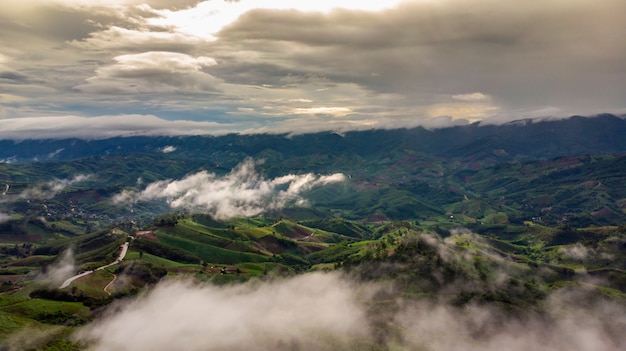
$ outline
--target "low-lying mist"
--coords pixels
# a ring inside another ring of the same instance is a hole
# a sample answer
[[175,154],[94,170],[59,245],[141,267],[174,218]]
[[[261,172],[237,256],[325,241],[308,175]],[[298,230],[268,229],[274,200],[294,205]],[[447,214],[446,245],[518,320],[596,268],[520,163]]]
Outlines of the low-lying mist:
[[589,292],[579,291],[561,291],[553,294],[546,301],[545,311],[511,315],[510,313],[493,305],[482,305],[472,304],[461,308],[440,303],[436,304],[421,302],[410,303],[396,318],[396,322],[404,328],[404,339],[401,344],[409,349],[420,348],[427,350],[474,350],[479,351],[500,350],[519,351],[524,350],[557,351],[576,350],[623,350],[626,345],[626,337],[622,332],[626,326],[625,306],[613,302],[601,301],[592,302],[588,305],[582,305],[581,301],[589,301]]
[[256,215],[268,210],[277,210],[289,205],[305,206],[307,202],[300,194],[318,186],[344,181],[346,177],[342,174],[323,175],[305,174],[291,174],[271,179],[266,179],[256,170],[257,162],[248,157],[227,174],[221,177],[206,171],[200,171],[189,175],[179,180],[169,180],[159,181],[149,184],[142,191],[126,190],[112,198],[114,203],[126,203],[140,201],[149,201],[163,199],[173,208],[181,208],[201,211],[210,215],[216,219],[223,220],[239,216],[247,217]]
[[11,218],[11,216],[5,213],[1,212],[0,213],[0,223],[2,223],[10,220]]
[[374,285],[358,283],[350,277],[336,273],[311,273],[291,278],[263,282],[253,281],[239,285],[219,286],[193,283],[188,280],[171,280],[160,283],[151,291],[128,301],[112,305],[103,318],[81,330],[76,338],[89,343],[91,350],[362,350],[430,350],[434,351],[463,350],[549,350],[553,351],[604,350],[623,350],[626,346],[626,310],[622,304],[589,298],[594,292],[581,289],[556,291],[547,299],[541,309],[526,313],[512,313],[495,305],[475,304],[458,307],[432,297],[422,299],[402,297],[385,284]]
[[330,342],[335,343],[367,336],[367,321],[362,303],[357,297],[356,287],[336,275],[322,274],[308,274],[281,281],[266,283],[257,282],[221,287],[210,285],[195,285],[188,281],[170,281],[159,284],[153,291],[130,302],[113,306],[108,317],[80,332],[80,339],[94,341],[94,350],[266,350],[319,349]]
[[37,275],[36,280],[48,286],[56,288],[57,287],[73,275],[76,269],[73,250],[70,248],[63,252],[60,259],[52,264],[46,267],[41,273]]
[[6,201],[17,199],[50,199],[54,197],[65,189],[78,183],[84,182],[93,176],[89,174],[80,174],[68,179],[57,179],[44,183],[38,184],[34,187],[26,189],[16,196],[9,197]]

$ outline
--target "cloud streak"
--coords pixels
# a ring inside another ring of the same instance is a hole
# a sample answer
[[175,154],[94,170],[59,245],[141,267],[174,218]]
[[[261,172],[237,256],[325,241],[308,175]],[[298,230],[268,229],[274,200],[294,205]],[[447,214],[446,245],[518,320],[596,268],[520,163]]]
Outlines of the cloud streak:
[[114,196],[113,201],[117,203],[124,203],[140,201],[166,200],[171,207],[206,212],[217,219],[226,219],[238,216],[250,217],[271,210],[278,210],[289,205],[304,206],[309,203],[302,197],[303,193],[315,187],[345,181],[345,176],[340,173],[322,176],[309,173],[300,175],[291,174],[271,179],[266,179],[255,170],[257,163],[251,159],[246,159],[225,176],[219,177],[214,173],[203,171],[191,174],[179,180],[169,180],[159,181],[149,184],[142,191],[126,190]]
[[150,115],[120,115],[110,116],[106,115],[96,117],[62,116],[1,119],[0,138],[18,140],[44,138],[53,138],[57,139],[66,138],[102,139],[116,136],[157,135],[216,135],[225,134],[234,130],[233,125],[210,122],[178,120],[174,121],[163,119]]

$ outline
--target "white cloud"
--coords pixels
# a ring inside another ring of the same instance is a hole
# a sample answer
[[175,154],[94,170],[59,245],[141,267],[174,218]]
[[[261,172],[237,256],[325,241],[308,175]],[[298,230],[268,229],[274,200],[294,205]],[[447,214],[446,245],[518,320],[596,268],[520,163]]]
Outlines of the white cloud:
[[49,182],[48,185],[52,191],[57,192],[61,191],[67,187],[86,180],[90,178],[92,176],[90,175],[79,174],[70,179],[66,179],[56,180]]
[[352,113],[352,111],[350,108],[342,107],[312,107],[310,108],[298,108],[294,109],[292,113],[298,115],[302,114],[307,115],[328,115],[336,117],[341,117],[346,116]]
[[587,247],[579,243],[568,246],[564,246],[559,248],[559,253],[565,257],[573,260],[580,261],[585,260],[591,254],[595,254],[595,250]]
[[[563,298],[563,293],[557,291],[547,300],[547,313],[543,316],[524,315],[520,318],[515,318],[494,307],[470,305],[462,309],[436,303],[419,303],[406,306],[399,314],[396,322],[404,327],[405,345],[435,351],[453,350],[484,351],[506,350],[515,351],[529,350],[548,351],[579,351],[596,350],[617,351],[626,346],[625,337],[614,326],[618,325],[623,326],[626,320],[622,314],[625,308],[615,303],[600,303],[585,307],[579,306],[576,300]],[[561,297],[565,301],[556,301]]]
[[0,159],[0,163],[15,163],[17,161],[17,157],[15,155],[4,159]]
[[428,106],[427,114],[431,118],[435,118],[444,116],[448,116],[455,120],[461,119],[473,122],[481,121],[495,116],[501,109],[497,106],[486,103],[462,102],[457,102],[453,103],[446,103],[436,104]]
[[162,148],[161,151],[163,153],[170,153],[175,151],[178,149],[174,146],[170,145]]
[[0,103],[18,103],[25,102],[30,100],[29,98],[12,94],[0,94]]
[[48,154],[47,157],[47,158],[51,159],[56,157],[57,156],[62,152],[66,149],[65,148],[61,148],[56,150],[55,151]]
[[11,219],[11,216],[5,213],[1,212],[0,213],[0,223],[6,222],[7,221]]
[[60,259],[54,263],[46,267],[46,269],[36,277],[36,280],[42,282],[51,287],[57,288],[60,285],[67,279],[74,275],[76,268],[72,249],[70,248],[63,252]]
[[344,181],[345,177],[341,174],[322,176],[311,174],[296,175],[292,174],[272,179],[266,179],[255,170],[256,163],[251,159],[246,159],[225,176],[219,178],[216,174],[203,171],[189,175],[179,180],[172,180],[158,181],[147,185],[145,189],[139,192],[127,190],[113,197],[113,201],[117,203],[165,199],[172,208],[183,208],[206,212],[217,219],[226,219],[238,216],[253,216],[269,210],[277,210],[291,204],[302,206],[307,204],[306,200],[302,198],[301,194],[315,187]]
[[363,324],[365,319],[364,311],[355,297],[357,288],[333,275],[315,273],[272,283],[243,284],[220,287],[211,285],[199,286],[180,281],[172,281],[161,284],[148,294],[126,305],[114,314],[80,332],[79,336],[82,340],[94,342],[92,350],[179,350],[183,351],[202,350],[265,350],[324,349],[334,344],[335,349],[341,349],[342,342],[365,335],[366,328]]
[[221,81],[202,70],[217,64],[215,59],[203,56],[195,57],[186,54],[170,52],[146,52],[138,54],[121,55],[114,58],[115,64],[96,69],[96,76],[86,79],[86,84],[75,87],[83,92],[94,93],[114,94],[127,93],[156,93],[189,92],[216,92]]
[[476,93],[452,95],[454,96],[451,97],[456,100],[463,101],[475,102],[478,101],[487,101],[491,99],[489,95],[478,92],[474,92]]
[[89,139],[99,139],[118,136],[151,135],[191,135],[222,134],[234,131],[234,125],[222,124],[214,122],[175,120],[166,120],[150,115],[121,115],[109,116],[108,115],[95,117],[66,116],[18,118],[2,119],[0,125],[0,138],[17,140],[26,139],[49,138],[68,138],[75,137]]
[[180,10],[166,10],[156,11],[160,16],[149,19],[148,24],[173,28],[176,32],[207,39],[215,39],[214,35],[226,26],[234,22],[242,15],[252,10],[259,9],[278,9],[306,11],[326,12],[340,8],[362,11],[378,11],[394,7],[402,1],[394,0],[382,2],[376,1],[348,0],[337,1],[329,0],[306,1],[274,0],[254,1],[245,0],[228,2],[214,1],[201,1],[196,6]]
[[164,31],[157,32],[146,29],[130,29],[117,26],[113,26],[104,30],[91,33],[89,38],[78,40],[74,40],[70,44],[78,48],[100,52],[125,51],[145,50],[147,48],[152,50],[167,51],[192,51],[194,46],[206,44],[205,40],[192,36],[186,35],[182,33],[175,33]]
[[57,194],[62,191],[66,188],[73,185],[84,181],[92,177],[89,175],[79,174],[70,179],[56,179],[46,183],[38,185],[32,188],[28,188],[18,195],[16,197],[23,199],[48,199],[53,197]]
[[[376,291],[388,291],[383,288],[360,284],[337,274],[312,273],[286,279],[224,286],[194,284],[189,281],[172,280],[158,284],[154,289],[131,300],[113,305],[102,319],[81,329],[76,336],[81,340],[89,343],[92,350],[133,350],[142,351],[179,350],[183,351],[244,350],[302,351],[376,349],[447,351],[451,350],[486,351],[504,350],[571,351],[601,350],[606,351],[623,350],[626,345],[623,329],[626,324],[625,310],[622,304],[591,300],[588,296],[557,291],[546,300],[541,314],[530,311],[506,311],[493,305],[471,305],[456,307],[431,299],[373,300]],[[381,308],[385,313],[373,312]]]

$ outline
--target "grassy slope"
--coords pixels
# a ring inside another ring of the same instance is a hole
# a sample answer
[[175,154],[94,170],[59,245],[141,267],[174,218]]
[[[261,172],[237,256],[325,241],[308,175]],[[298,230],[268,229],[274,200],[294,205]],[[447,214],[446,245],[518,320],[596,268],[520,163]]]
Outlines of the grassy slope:
[[[272,272],[290,272],[289,265],[300,271],[303,263],[314,269],[333,269],[344,266],[364,279],[382,280],[393,283],[405,297],[432,296],[440,293],[455,304],[495,302],[512,310],[534,306],[551,290],[581,284],[596,289],[599,294],[616,299],[626,299],[626,251],[621,243],[626,236],[625,228],[610,227],[581,230],[552,228],[538,225],[522,226],[507,225],[482,227],[483,234],[455,233],[444,238],[434,236],[436,244],[430,239],[423,242],[424,229],[412,223],[390,223],[368,226],[343,220],[333,223],[343,230],[355,231],[370,239],[343,241],[337,244],[325,243],[326,249],[310,253],[293,250],[288,254],[273,257],[219,247],[211,244],[224,244],[228,242],[254,242],[264,234],[278,237],[295,232],[301,236],[319,230],[284,219],[277,225],[271,221],[238,221],[223,228],[209,227],[188,218],[180,221],[176,226],[165,226],[156,230],[160,244],[184,249],[201,257],[207,262],[225,265],[236,265],[243,273],[221,275],[219,270],[197,264],[183,264],[147,253],[131,250],[125,263],[126,271],[138,263],[145,273],[158,266],[173,274],[186,274],[218,284],[240,281],[255,275],[259,276]],[[25,327],[44,329],[64,323],[60,319],[76,321],[77,325],[90,318],[89,309],[79,302],[67,302],[27,298],[29,289],[0,296],[0,335],[12,335]],[[114,267],[75,282],[76,292],[97,300],[108,301],[109,296],[101,290],[112,278]],[[588,249],[589,254],[584,260],[571,256],[572,249],[580,251],[580,244]],[[445,288],[449,284],[465,287],[452,293]],[[113,292],[125,294],[124,285],[112,288]],[[96,239],[99,235],[91,235],[84,243]],[[502,280],[501,271],[507,271],[507,280]],[[603,280],[585,280],[585,277],[595,277]],[[139,286],[136,281],[131,286],[134,290]],[[604,259],[608,255],[612,257],[611,262]],[[248,246],[242,245],[240,250],[247,250]],[[54,340],[65,340],[63,335]]]
[[[521,163],[513,161],[533,158],[502,146],[504,139],[486,138],[467,147],[449,147],[445,158],[421,153],[410,138],[391,137],[374,146],[349,137],[317,136],[330,146],[350,139],[353,148],[331,155],[318,152],[313,157],[303,150],[252,146],[214,157],[227,166],[219,169],[212,161],[172,158],[159,154],[140,154],[91,158],[62,163],[37,163],[25,165],[0,165],[0,178],[11,185],[10,196],[54,178],[67,179],[76,174],[96,174],[89,182],[71,187],[45,202],[60,208],[72,201],[117,218],[129,212],[125,207],[114,207],[107,199],[124,188],[135,186],[138,176],[146,182],[167,178],[177,179],[191,171],[203,168],[223,174],[245,156],[259,152],[270,160],[262,171],[271,176],[279,176],[288,171],[343,172],[350,174],[350,180],[343,184],[316,189],[309,195],[316,207],[312,209],[287,209],[281,213],[294,215],[275,226],[276,218],[237,219],[227,223],[219,223],[204,216],[181,220],[175,227],[161,227],[156,230],[160,244],[186,250],[207,262],[234,265],[246,272],[240,276],[215,273],[199,264],[184,264],[148,253],[130,250],[127,265],[141,272],[153,273],[164,267],[171,274],[200,272],[217,282],[245,279],[245,275],[261,275],[273,270],[288,272],[305,269],[317,262],[316,268],[332,269],[340,265],[370,267],[381,264],[393,270],[361,270],[366,278],[398,282],[407,296],[421,296],[439,292],[448,278],[463,279],[479,288],[458,295],[458,302],[479,301],[496,301],[513,306],[522,306],[538,299],[548,290],[579,284],[589,285],[603,294],[623,299],[626,288],[625,232],[623,228],[577,229],[565,226],[617,224],[626,220],[626,188],[622,185],[626,175],[626,159],[623,155],[570,157]],[[40,215],[41,202],[17,203],[18,233],[7,232],[8,249],[31,240],[42,254],[24,258],[5,253],[0,259],[4,276],[18,277],[26,287],[18,291],[0,295],[0,339],[26,326],[41,330],[57,327],[70,316],[79,321],[87,314],[85,304],[28,298],[31,277],[23,275],[55,260],[55,256],[70,246],[77,248],[79,264],[96,265],[115,259],[119,243],[126,238],[105,232],[77,235],[86,231],[89,223],[71,218],[52,218],[48,224],[30,221]],[[76,283],[77,289],[93,298],[107,300],[102,288],[111,279],[113,270],[99,272]],[[434,230],[447,239],[438,238],[440,251],[411,243],[425,230]],[[363,223],[373,213],[382,214],[377,218],[419,220],[424,226]],[[154,204],[137,204],[137,219],[151,216],[164,208]],[[483,239],[450,232],[460,224],[480,233]],[[502,268],[511,274],[505,285],[492,289],[498,273]],[[280,253],[272,257],[270,245],[283,245]],[[543,221],[521,225],[523,221],[540,215]],[[563,215],[568,215],[571,220],[556,228]],[[15,212],[1,206],[0,212]],[[100,219],[90,223],[100,226]],[[339,214],[343,219],[330,218]]]

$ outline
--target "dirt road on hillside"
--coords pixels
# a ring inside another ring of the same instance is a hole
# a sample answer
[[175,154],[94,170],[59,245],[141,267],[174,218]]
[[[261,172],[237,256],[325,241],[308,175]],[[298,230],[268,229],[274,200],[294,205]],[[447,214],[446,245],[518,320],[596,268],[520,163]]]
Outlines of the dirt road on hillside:
[[109,264],[99,267],[94,270],[86,271],[69,278],[58,288],[61,289],[68,287],[72,282],[78,279],[88,275],[96,271],[100,270],[105,269],[121,262],[124,258],[127,252],[129,244],[128,241],[121,246],[121,251],[119,257],[113,262]]

